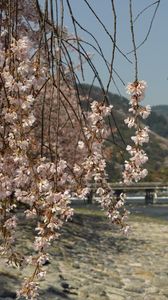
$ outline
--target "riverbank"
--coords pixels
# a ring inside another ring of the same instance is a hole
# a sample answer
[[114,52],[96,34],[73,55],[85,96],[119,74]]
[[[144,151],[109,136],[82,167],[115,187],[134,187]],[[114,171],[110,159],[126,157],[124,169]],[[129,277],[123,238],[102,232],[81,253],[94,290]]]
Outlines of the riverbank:
[[[61,238],[51,249],[52,264],[47,265],[48,273],[46,280],[41,282],[40,300],[99,300],[163,300],[168,299],[168,222],[160,218],[151,217],[142,215],[137,212],[132,213],[129,220],[131,231],[128,237],[123,236],[118,229],[110,225],[101,210],[93,206],[89,207],[83,206],[75,209],[76,213],[72,221],[63,228]],[[0,299],[4,299],[8,300],[15,299],[15,290],[24,275],[21,271],[15,269],[7,268],[1,259],[0,270]],[[22,247],[26,250],[30,250],[31,226],[22,224],[23,230],[20,239],[22,242]]]

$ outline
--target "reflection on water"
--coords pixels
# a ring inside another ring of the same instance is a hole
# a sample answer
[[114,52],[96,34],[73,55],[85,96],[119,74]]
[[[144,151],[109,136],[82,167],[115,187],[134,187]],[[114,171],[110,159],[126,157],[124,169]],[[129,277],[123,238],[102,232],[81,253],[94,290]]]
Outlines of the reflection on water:
[[[126,199],[126,203],[130,204],[129,203],[141,204],[145,203],[145,195],[141,196],[137,196],[127,195]],[[155,197],[154,200],[154,204],[168,204],[168,196],[157,196],[159,197]]]

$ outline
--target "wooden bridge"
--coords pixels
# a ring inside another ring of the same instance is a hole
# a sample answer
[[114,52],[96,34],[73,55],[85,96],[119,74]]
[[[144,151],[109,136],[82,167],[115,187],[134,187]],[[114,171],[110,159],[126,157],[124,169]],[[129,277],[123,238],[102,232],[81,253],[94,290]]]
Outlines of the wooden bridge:
[[[133,183],[129,185],[126,185],[122,183],[110,183],[110,185],[114,191],[117,197],[118,196],[119,197],[121,193],[128,193],[141,191],[145,192],[145,204],[153,204],[156,196],[159,191],[168,191],[168,183],[158,182],[140,182],[136,183]],[[92,183],[91,188],[92,191],[90,195],[88,195],[88,201],[92,202],[92,198],[96,185]]]

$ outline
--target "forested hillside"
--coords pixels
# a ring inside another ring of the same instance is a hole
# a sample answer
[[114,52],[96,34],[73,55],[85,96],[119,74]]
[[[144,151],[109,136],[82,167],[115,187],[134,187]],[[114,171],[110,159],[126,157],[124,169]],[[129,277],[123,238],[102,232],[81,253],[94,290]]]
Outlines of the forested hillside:
[[157,106],[153,106],[152,109],[157,115],[164,116],[168,121],[168,105],[155,105]]
[[[166,114],[168,110],[168,105],[162,106],[155,106],[149,117],[145,120],[144,124],[150,126],[151,131],[149,144],[146,147],[146,151],[149,157],[148,163],[146,164],[149,172],[149,174],[145,180],[148,181],[162,181],[160,180],[168,181],[168,118],[166,118]],[[108,173],[113,180],[120,180],[121,178],[122,164],[126,158],[126,154],[125,149],[126,143],[131,135],[131,130],[126,127],[124,121],[128,112],[129,102],[127,98],[115,94],[109,93],[107,95],[108,102],[113,105],[113,114],[110,118],[110,122],[113,128],[113,131],[110,136],[108,141],[106,142],[107,148],[112,150],[109,150]],[[80,94],[84,96],[89,94],[91,100],[102,100],[103,96],[102,92],[99,87],[98,87],[86,84],[79,86]],[[83,105],[85,109],[89,109],[88,102],[83,101]]]

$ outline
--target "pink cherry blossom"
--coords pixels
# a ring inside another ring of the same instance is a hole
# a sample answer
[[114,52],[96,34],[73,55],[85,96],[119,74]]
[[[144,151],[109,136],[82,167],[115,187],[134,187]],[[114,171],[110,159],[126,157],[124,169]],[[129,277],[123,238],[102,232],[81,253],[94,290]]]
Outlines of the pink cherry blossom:
[[136,131],[135,130],[135,135],[130,138],[136,144],[133,146],[128,145],[126,148],[130,155],[131,156],[129,161],[125,161],[125,169],[123,173],[123,180],[125,184],[129,184],[134,181],[136,182],[145,177],[148,173],[146,169],[142,169],[142,165],[147,162],[148,158],[146,152],[141,148],[143,144],[149,142],[149,131],[150,131],[148,126],[142,126],[140,122],[140,118],[144,119],[148,117],[151,111],[150,105],[144,106],[139,105],[139,101],[143,99],[145,91],[147,85],[145,81],[136,81],[128,84],[127,89],[128,94],[131,96],[130,101],[131,108],[129,108],[129,111],[132,115],[128,117],[125,121],[129,128],[133,127]]

